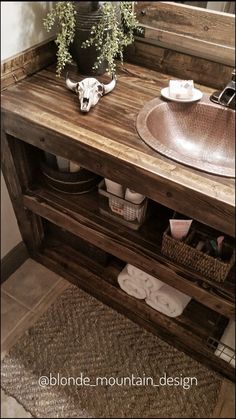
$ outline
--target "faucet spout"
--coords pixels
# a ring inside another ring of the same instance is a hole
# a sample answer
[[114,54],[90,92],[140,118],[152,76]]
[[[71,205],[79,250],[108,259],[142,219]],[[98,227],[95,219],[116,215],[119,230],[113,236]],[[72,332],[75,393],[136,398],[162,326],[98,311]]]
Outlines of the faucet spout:
[[230,107],[231,109],[235,109],[235,96],[236,90],[235,73],[235,69],[232,73],[232,79],[223,90],[222,92],[215,92],[211,95],[210,100],[221,105],[226,107]]

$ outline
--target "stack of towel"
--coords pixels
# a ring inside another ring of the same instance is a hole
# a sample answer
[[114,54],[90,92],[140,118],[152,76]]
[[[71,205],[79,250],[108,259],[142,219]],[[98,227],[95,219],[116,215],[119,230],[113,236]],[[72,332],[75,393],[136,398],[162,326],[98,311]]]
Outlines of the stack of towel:
[[128,263],[118,276],[118,282],[121,288],[128,294],[138,299],[144,299],[147,304],[156,310],[170,317],[176,317],[182,314],[184,309],[192,298],[188,296],[164,283],[156,278],[133,266]]

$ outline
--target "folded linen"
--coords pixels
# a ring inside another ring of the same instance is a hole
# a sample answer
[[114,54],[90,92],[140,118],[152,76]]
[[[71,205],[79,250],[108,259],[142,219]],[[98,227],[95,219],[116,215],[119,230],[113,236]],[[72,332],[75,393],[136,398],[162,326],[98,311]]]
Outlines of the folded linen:
[[149,274],[130,264],[127,264],[127,270],[128,274],[132,277],[139,278],[142,282],[143,285],[147,292],[147,297],[151,291],[152,292],[153,292],[160,289],[164,284],[163,282],[153,276]]
[[182,314],[184,309],[192,298],[175,289],[165,284],[158,290],[149,293],[148,297],[145,300],[146,303],[154,309],[170,317],[176,317]]
[[223,359],[233,366],[235,367],[235,321],[231,320],[230,320],[220,340],[220,342],[214,354]]
[[145,299],[147,295],[146,291],[144,287],[144,283],[140,278],[132,276],[130,276],[127,269],[127,264],[126,267],[119,273],[118,278],[118,282],[121,288],[124,291],[128,294],[138,299]]

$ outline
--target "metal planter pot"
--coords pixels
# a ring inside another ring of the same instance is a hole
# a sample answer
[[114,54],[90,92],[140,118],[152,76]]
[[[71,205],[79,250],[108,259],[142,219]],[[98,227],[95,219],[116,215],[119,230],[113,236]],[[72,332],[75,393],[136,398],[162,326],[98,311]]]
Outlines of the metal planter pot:
[[97,75],[101,75],[105,73],[107,66],[107,62],[105,61],[101,63],[97,69],[93,69],[94,64],[98,56],[98,52],[95,46],[93,46],[86,48],[82,48],[83,41],[84,42],[91,37],[91,30],[93,26],[98,24],[102,16],[102,10],[101,5],[98,4],[101,2],[75,2],[75,8],[77,13],[76,18],[76,25],[75,36],[74,41],[70,49],[72,56],[78,67],[79,72],[83,75],[89,75],[87,76]]

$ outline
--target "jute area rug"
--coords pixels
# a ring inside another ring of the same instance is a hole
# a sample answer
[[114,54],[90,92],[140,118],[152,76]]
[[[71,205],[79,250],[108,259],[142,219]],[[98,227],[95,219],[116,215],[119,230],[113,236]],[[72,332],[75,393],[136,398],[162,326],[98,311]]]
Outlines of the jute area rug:
[[[184,354],[141,328],[118,313],[72,285],[64,292],[32,328],[28,330],[6,356],[2,363],[2,387],[7,394],[13,396],[33,417],[48,418],[203,418],[210,417],[215,406],[222,379],[218,376]],[[164,385],[167,377],[179,378],[185,379],[185,385]],[[191,387],[185,377],[195,377],[198,381],[192,381]],[[162,386],[152,386],[158,384],[161,377]],[[98,377],[107,379],[100,383]],[[51,380],[51,384],[46,385],[47,378]]]

